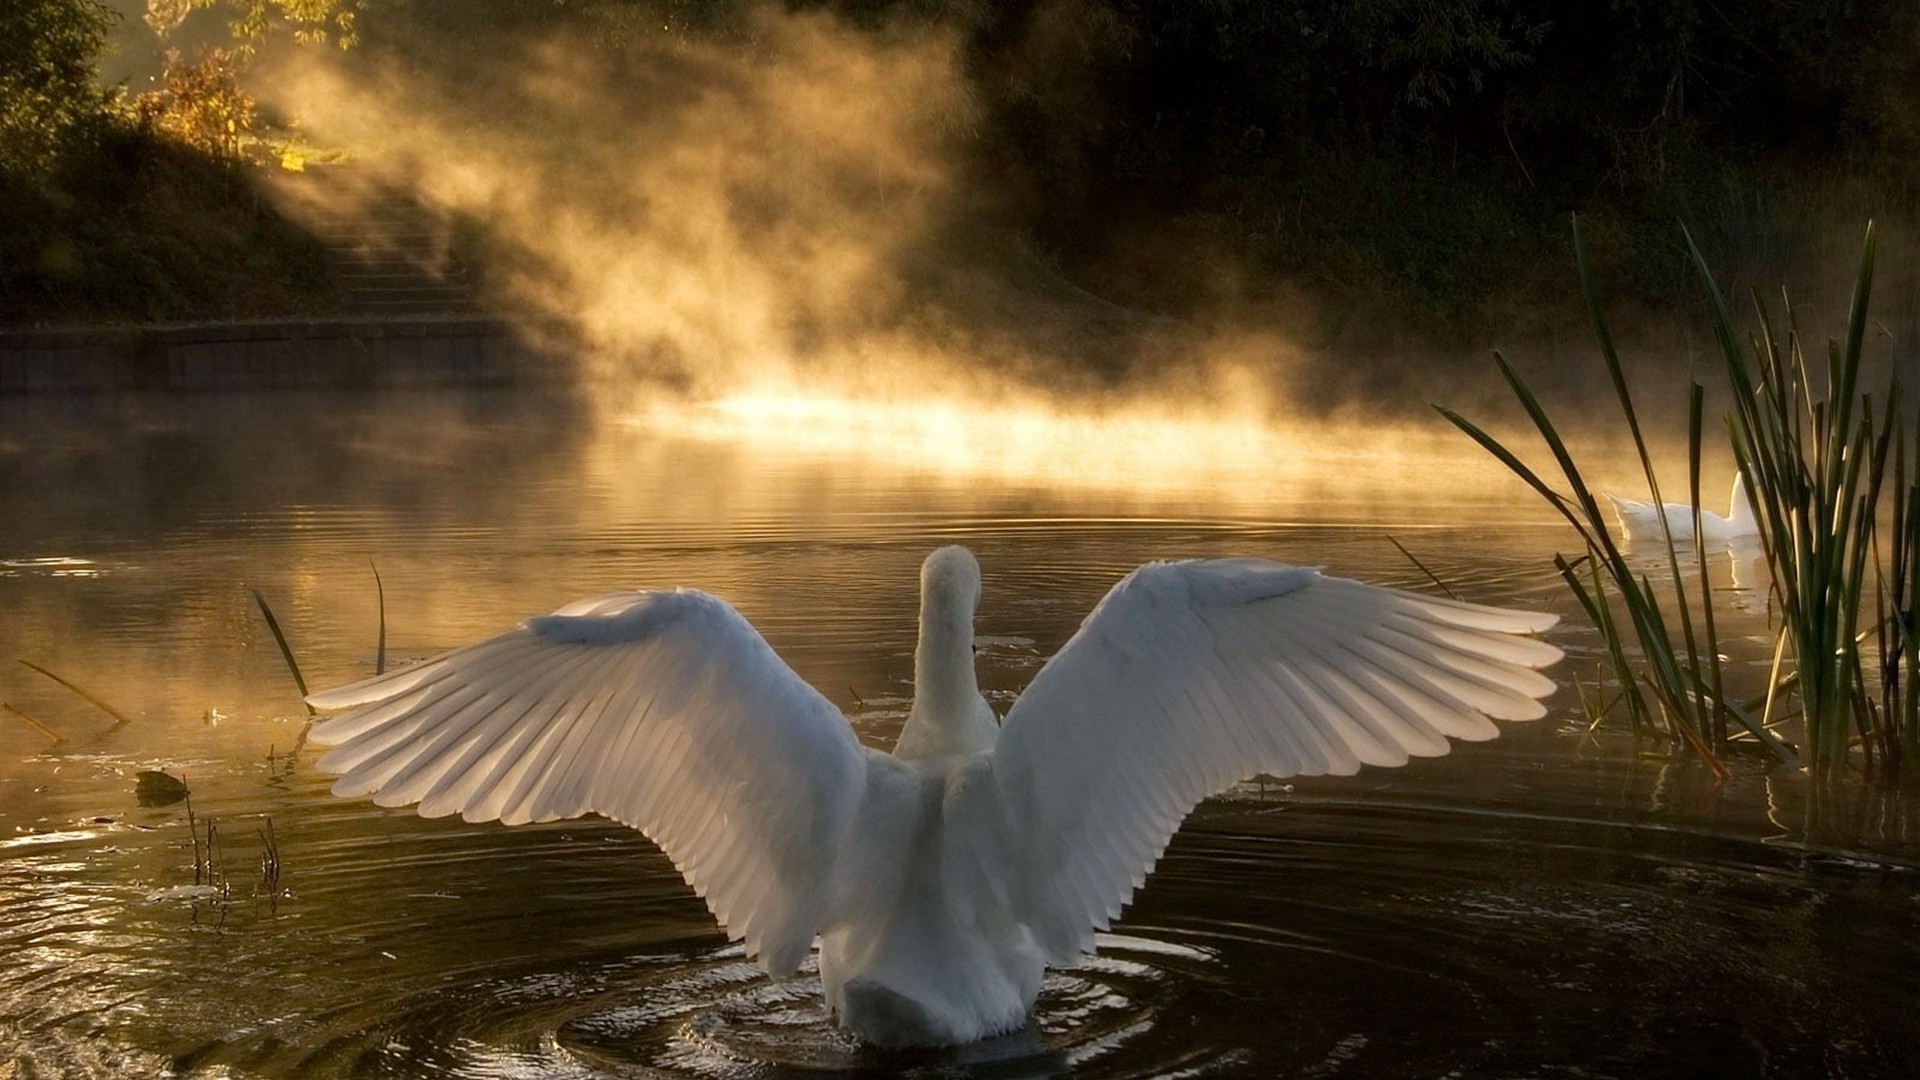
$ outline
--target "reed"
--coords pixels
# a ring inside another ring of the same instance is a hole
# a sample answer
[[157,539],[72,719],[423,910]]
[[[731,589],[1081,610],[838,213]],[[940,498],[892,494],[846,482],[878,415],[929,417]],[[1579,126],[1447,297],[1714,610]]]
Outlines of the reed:
[[[1700,596],[1692,596],[1681,570],[1681,541],[1690,541],[1704,561],[1703,535],[1696,515],[1693,537],[1674,537],[1663,520],[1664,557],[1669,571],[1664,587],[1634,570],[1608,524],[1607,517],[1560,432],[1530,387],[1500,352],[1494,352],[1496,366],[1541,439],[1570,494],[1563,494],[1504,444],[1453,410],[1439,406],[1439,411],[1529,485],[1576,530],[1585,552],[1572,559],[1556,554],[1555,565],[1578,604],[1602,634],[1617,693],[1610,705],[1624,708],[1635,732],[1662,734],[1698,752],[1719,771],[1718,749],[1735,727],[1789,760],[1794,752],[1758,718],[1727,698],[1720,664],[1716,622],[1709,616],[1696,621],[1694,611],[1711,611],[1712,597],[1706,574],[1700,574]],[[1581,284],[1614,395],[1654,502],[1662,501],[1659,477],[1599,298],[1590,260],[1576,219],[1574,243]],[[1703,388],[1695,381],[1689,393],[1689,491],[1698,506]]]
[[[1570,494],[1563,494],[1505,445],[1450,409],[1439,411],[1532,487],[1575,528],[1586,551],[1554,562],[1581,607],[1601,633],[1618,694],[1598,708],[1624,707],[1635,731],[1658,731],[1698,752],[1720,770],[1719,754],[1736,739],[1752,739],[1785,760],[1829,767],[1849,760],[1852,748],[1861,747],[1867,769],[1890,775],[1920,743],[1920,649],[1914,615],[1920,607],[1920,478],[1911,477],[1906,436],[1899,432],[1899,385],[1890,378],[1880,406],[1858,389],[1876,242],[1868,227],[1844,341],[1829,342],[1824,366],[1810,364],[1789,303],[1784,331],[1756,295],[1757,328],[1742,346],[1715,278],[1690,234],[1687,238],[1697,276],[1703,285],[1734,404],[1727,421],[1728,439],[1753,504],[1780,618],[1771,680],[1763,698],[1746,705],[1728,695],[1699,511],[1703,388],[1696,380],[1689,388],[1688,496],[1694,511],[1692,536],[1675,537],[1663,518],[1661,556],[1670,582],[1659,588],[1627,562],[1566,443],[1532,391],[1497,351],[1495,365],[1539,434]],[[1582,287],[1607,371],[1654,503],[1662,502],[1660,485],[1608,325],[1576,218],[1573,239]],[[1804,753],[1789,745],[1774,729],[1797,707],[1804,731]],[[1699,595],[1690,595],[1681,558],[1689,547]],[[1890,492],[1893,506],[1886,537],[1880,535],[1881,499]]]
[[1431,582],[1451,599],[1460,599],[1449,586],[1396,538],[1389,534],[1385,537],[1400,553],[1404,557],[1425,575]]
[[369,558],[369,564],[375,579],[379,620],[376,656],[376,675],[384,674],[387,654],[387,628],[384,601],[384,586],[376,565]]
[[269,900],[270,910],[277,913],[277,902],[281,893],[280,883],[282,864],[271,817],[265,817],[264,828],[256,830],[263,846],[260,863],[260,876],[255,891],[256,896],[265,895]]
[[116,730],[131,723],[131,718],[103,700],[75,683],[48,669],[25,659],[18,659],[19,663],[49,678],[114,718],[116,722],[110,730]]
[[52,745],[58,745],[65,742],[65,737],[46,723],[7,702],[0,702],[0,708],[13,715],[52,740]]
[[[1869,771],[1896,772],[1904,749],[1915,744],[1912,619],[1915,582],[1913,499],[1905,437],[1894,438],[1901,424],[1898,379],[1889,377],[1878,409],[1872,394],[1859,390],[1876,251],[1875,232],[1870,223],[1864,238],[1844,340],[1828,342],[1824,365],[1810,360],[1790,303],[1784,305],[1785,330],[1777,328],[1767,307],[1755,298],[1758,329],[1743,350],[1734,334],[1726,303],[1691,236],[1687,238],[1708,302],[1735,403],[1727,425],[1735,458],[1752,494],[1761,538],[1777,595],[1785,650],[1794,659],[1794,690],[1803,712],[1809,761],[1819,767],[1841,764],[1859,747]],[[1894,507],[1888,536],[1881,536],[1882,498],[1890,493]],[[1880,661],[1872,664],[1861,647],[1870,642]],[[1874,618],[1866,634],[1860,630],[1870,610]]]
[[316,715],[316,711],[310,704],[306,704],[305,699],[309,693],[307,685],[285,636],[267,601],[261,591],[257,588],[252,590],[252,594],[278,646],[284,661],[293,677],[309,716]]

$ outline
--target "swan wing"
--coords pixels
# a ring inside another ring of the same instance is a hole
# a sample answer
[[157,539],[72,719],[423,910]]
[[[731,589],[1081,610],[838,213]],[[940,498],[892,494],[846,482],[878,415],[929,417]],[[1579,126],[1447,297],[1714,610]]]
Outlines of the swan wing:
[[795,971],[810,948],[824,906],[838,841],[864,787],[866,753],[839,711],[788,667],[747,621],[725,602],[698,591],[620,593],[577,602],[507,633],[310,699],[317,708],[352,710],[316,726],[311,737],[332,747],[318,767],[337,776],[335,795],[370,795],[383,807],[417,803],[423,817],[459,814],[468,821],[516,824],[598,813],[639,829],[662,848],[728,931],[774,975]]
[[1490,719],[1537,719],[1554,684],[1535,669],[1560,659],[1560,649],[1526,636],[1554,625],[1552,614],[1503,610],[1382,588],[1258,559],[1149,564],[1120,581],[1014,703],[992,756],[1010,827],[1017,830],[1010,875],[1013,904],[1053,963],[1086,951],[1146,878],[1183,818],[1202,799],[1253,775],[1351,774],[1363,764],[1397,766],[1413,757],[1445,754],[1451,738],[1482,741],[1498,734]]

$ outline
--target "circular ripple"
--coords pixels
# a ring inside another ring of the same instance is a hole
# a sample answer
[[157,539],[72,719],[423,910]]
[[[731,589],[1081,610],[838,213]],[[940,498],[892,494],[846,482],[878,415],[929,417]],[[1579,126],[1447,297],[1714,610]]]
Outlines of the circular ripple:
[[[1208,1041],[1205,1025],[1160,1023],[1162,1015],[1190,1016],[1180,1000],[1215,961],[1210,951],[1142,937],[1103,934],[1100,955],[1047,975],[1031,1024],[1021,1031],[955,1049],[887,1050],[873,1047],[832,1025],[813,960],[792,980],[770,980],[735,947],[670,957],[613,960],[564,972],[540,971],[427,993],[403,1002],[375,1020],[359,1007],[321,1021],[322,1031],[253,1032],[177,1062],[186,1067],[213,1062],[314,1074],[593,1078],[715,1078],[856,1075],[1036,1077],[1073,1073],[1120,1077],[1159,1076],[1232,1064],[1238,1052]],[[294,1061],[277,1054],[289,1039],[306,1046]]]

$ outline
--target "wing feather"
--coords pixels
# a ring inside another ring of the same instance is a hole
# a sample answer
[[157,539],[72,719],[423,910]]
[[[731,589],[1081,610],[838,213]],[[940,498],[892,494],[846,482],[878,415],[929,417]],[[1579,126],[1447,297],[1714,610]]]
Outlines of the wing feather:
[[775,974],[789,974],[804,959],[821,919],[840,837],[864,788],[867,756],[838,710],[791,671],[740,615],[714,596],[684,591],[603,595],[575,602],[506,634],[309,699],[319,708],[353,710],[316,726],[311,737],[334,747],[319,761],[322,770],[338,774],[336,794],[372,796],[383,807],[418,803],[421,814],[514,824],[597,813],[641,829],[665,851],[733,937]]
[[1142,566],[1114,588],[1014,704],[993,754],[993,770],[1009,821],[1026,841],[1013,846],[1010,897],[1051,960],[1062,963],[1093,946],[1093,933],[1109,925],[1155,865],[1182,819],[1200,800],[1252,775],[1347,774],[1365,764],[1391,766],[1447,752],[1450,738],[1485,739],[1498,733],[1490,719],[1538,718],[1554,683],[1535,669],[1560,659],[1558,647],[1520,635],[1542,632],[1556,622],[1552,614],[1499,609],[1370,586],[1261,560],[1239,559]]

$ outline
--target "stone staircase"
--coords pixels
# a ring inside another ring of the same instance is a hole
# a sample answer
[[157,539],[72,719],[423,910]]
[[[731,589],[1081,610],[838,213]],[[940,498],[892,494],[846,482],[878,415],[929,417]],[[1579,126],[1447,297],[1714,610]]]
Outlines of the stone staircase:
[[347,313],[371,316],[410,316],[479,312],[472,271],[461,263],[454,248],[452,223],[446,215],[426,205],[399,184],[366,176],[351,167],[338,166],[282,176],[277,184],[287,211],[325,243]]

